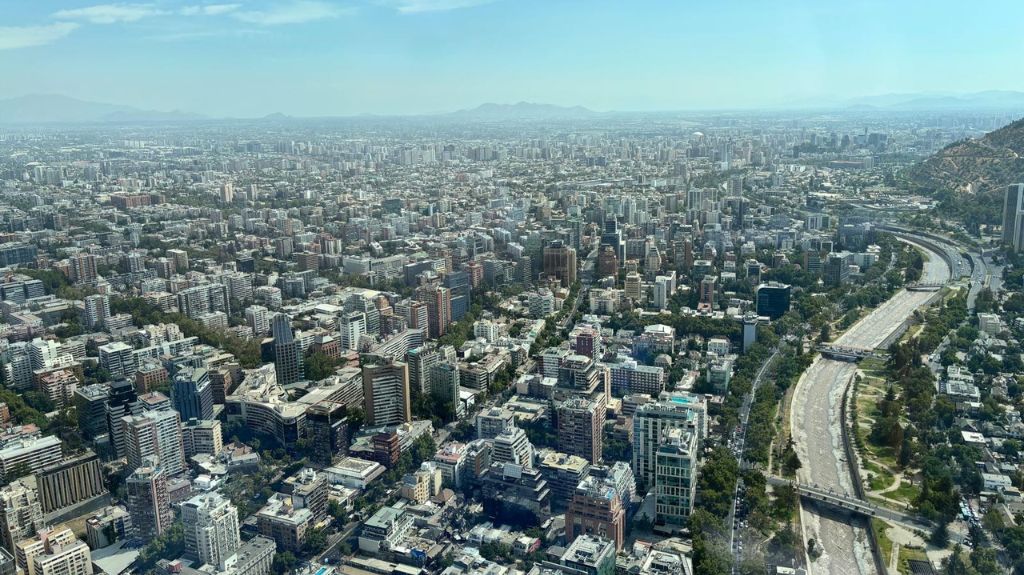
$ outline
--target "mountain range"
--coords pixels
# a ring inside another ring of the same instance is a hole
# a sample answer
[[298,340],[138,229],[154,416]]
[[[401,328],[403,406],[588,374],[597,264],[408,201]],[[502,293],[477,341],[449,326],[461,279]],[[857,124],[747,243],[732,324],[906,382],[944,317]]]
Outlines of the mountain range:
[[108,123],[186,121],[203,119],[204,116],[180,111],[162,112],[142,109],[130,106],[93,102],[60,95],[44,94],[46,95],[32,95],[0,100],[0,124],[40,124],[59,123],[63,124],[86,123]]

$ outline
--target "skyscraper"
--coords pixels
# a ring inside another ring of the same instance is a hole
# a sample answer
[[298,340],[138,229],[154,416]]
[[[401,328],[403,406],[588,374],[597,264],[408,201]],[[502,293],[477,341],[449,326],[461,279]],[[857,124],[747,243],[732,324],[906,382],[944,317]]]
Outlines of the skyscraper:
[[1010,184],[1006,189],[1003,212],[1003,226],[1002,243],[1015,251],[1019,251],[1024,245],[1024,183]]
[[167,476],[154,458],[148,458],[126,479],[127,505],[136,534],[143,539],[151,539],[159,535],[172,524],[174,516],[171,508],[167,484]]
[[185,459],[179,413],[172,410],[147,411],[138,416],[124,417],[126,453],[129,470],[143,466],[146,458],[156,457],[163,472],[168,476],[172,476],[185,470]]
[[294,339],[290,318],[286,314],[280,313],[274,316],[271,323],[271,330],[273,339],[274,361],[278,383],[282,385],[292,384],[301,378],[301,362],[299,342]]
[[411,421],[411,409],[408,366],[403,362],[382,358],[376,363],[370,363],[362,367],[365,413],[367,424],[372,426],[400,424]]
[[576,258],[576,250],[566,245],[562,242],[556,240],[543,249],[543,270],[545,275],[555,277],[559,279],[563,287],[570,287],[576,280],[577,265]]
[[172,385],[171,394],[174,407],[178,412],[183,420],[195,419],[204,420],[214,419],[214,404],[213,391],[209,373],[206,368],[183,367],[175,374]]
[[593,464],[600,462],[602,458],[603,442],[603,427],[605,419],[605,407],[603,402],[596,402],[580,397],[573,397],[561,403],[558,408],[557,428],[558,447],[560,452],[583,457]]
[[94,329],[101,327],[105,319],[111,315],[109,295],[101,294],[96,294],[85,297],[84,301],[84,316],[86,328]]
[[197,559],[199,563],[219,566],[235,553],[240,545],[239,530],[239,522],[237,510],[232,503],[217,492],[209,492],[195,496],[181,505],[182,521],[185,528],[185,551],[188,556]]

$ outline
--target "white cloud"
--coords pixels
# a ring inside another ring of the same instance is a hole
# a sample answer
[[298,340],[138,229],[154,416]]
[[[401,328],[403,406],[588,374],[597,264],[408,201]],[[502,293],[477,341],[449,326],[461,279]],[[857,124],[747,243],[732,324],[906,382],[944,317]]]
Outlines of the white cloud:
[[263,26],[298,24],[333,18],[352,13],[354,9],[341,7],[319,0],[295,0],[287,3],[276,4],[264,10],[244,11],[234,12],[233,16],[239,20],[248,23]]
[[407,14],[446,11],[477,6],[493,2],[495,0],[382,0],[382,4],[396,9],[398,12]]
[[104,4],[75,9],[66,9],[55,12],[53,16],[59,19],[70,20],[80,20],[95,24],[110,24],[122,22],[134,22],[144,18],[162,15],[167,13],[150,4]]
[[80,26],[75,23],[55,23],[50,25],[38,26],[14,27],[0,27],[0,50],[6,50],[37,46],[49,44],[66,36]]
[[233,3],[229,4],[220,4],[196,5],[183,7],[180,11],[181,15],[188,16],[202,15],[205,16],[213,16],[227,14],[238,10],[242,5],[238,3]]

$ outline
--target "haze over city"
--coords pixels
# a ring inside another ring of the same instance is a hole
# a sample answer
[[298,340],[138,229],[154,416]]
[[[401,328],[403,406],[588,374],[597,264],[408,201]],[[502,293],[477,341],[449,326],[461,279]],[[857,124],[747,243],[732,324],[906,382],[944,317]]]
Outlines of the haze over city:
[[954,93],[1024,89],[1024,76],[1018,73],[1023,48],[1016,38],[1024,7],[1014,2],[982,2],[965,11],[958,2],[812,2],[559,2],[504,0],[255,0],[120,2],[61,1],[57,2],[8,2],[0,7],[0,73],[4,78],[0,98],[45,93],[161,111],[178,110],[215,117],[255,117],[273,113],[306,116],[451,112],[489,102],[509,104],[524,101],[609,111],[648,111],[842,105],[861,97],[891,94]]

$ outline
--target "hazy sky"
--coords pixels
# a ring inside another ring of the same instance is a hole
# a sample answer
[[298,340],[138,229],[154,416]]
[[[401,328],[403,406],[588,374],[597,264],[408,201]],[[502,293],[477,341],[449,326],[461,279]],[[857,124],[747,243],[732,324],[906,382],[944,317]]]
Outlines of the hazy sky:
[[769,106],[821,98],[835,99],[898,92],[1024,90],[1024,45],[1019,27],[1024,17],[1023,1],[901,0],[871,1],[805,0],[706,0],[590,2],[510,0],[155,0],[145,3],[101,3],[85,0],[0,0],[0,98],[45,92],[161,110],[179,109],[219,116],[256,116],[278,111],[295,115],[400,114],[449,111],[489,102],[512,103],[521,100],[613,110],[661,110]]

